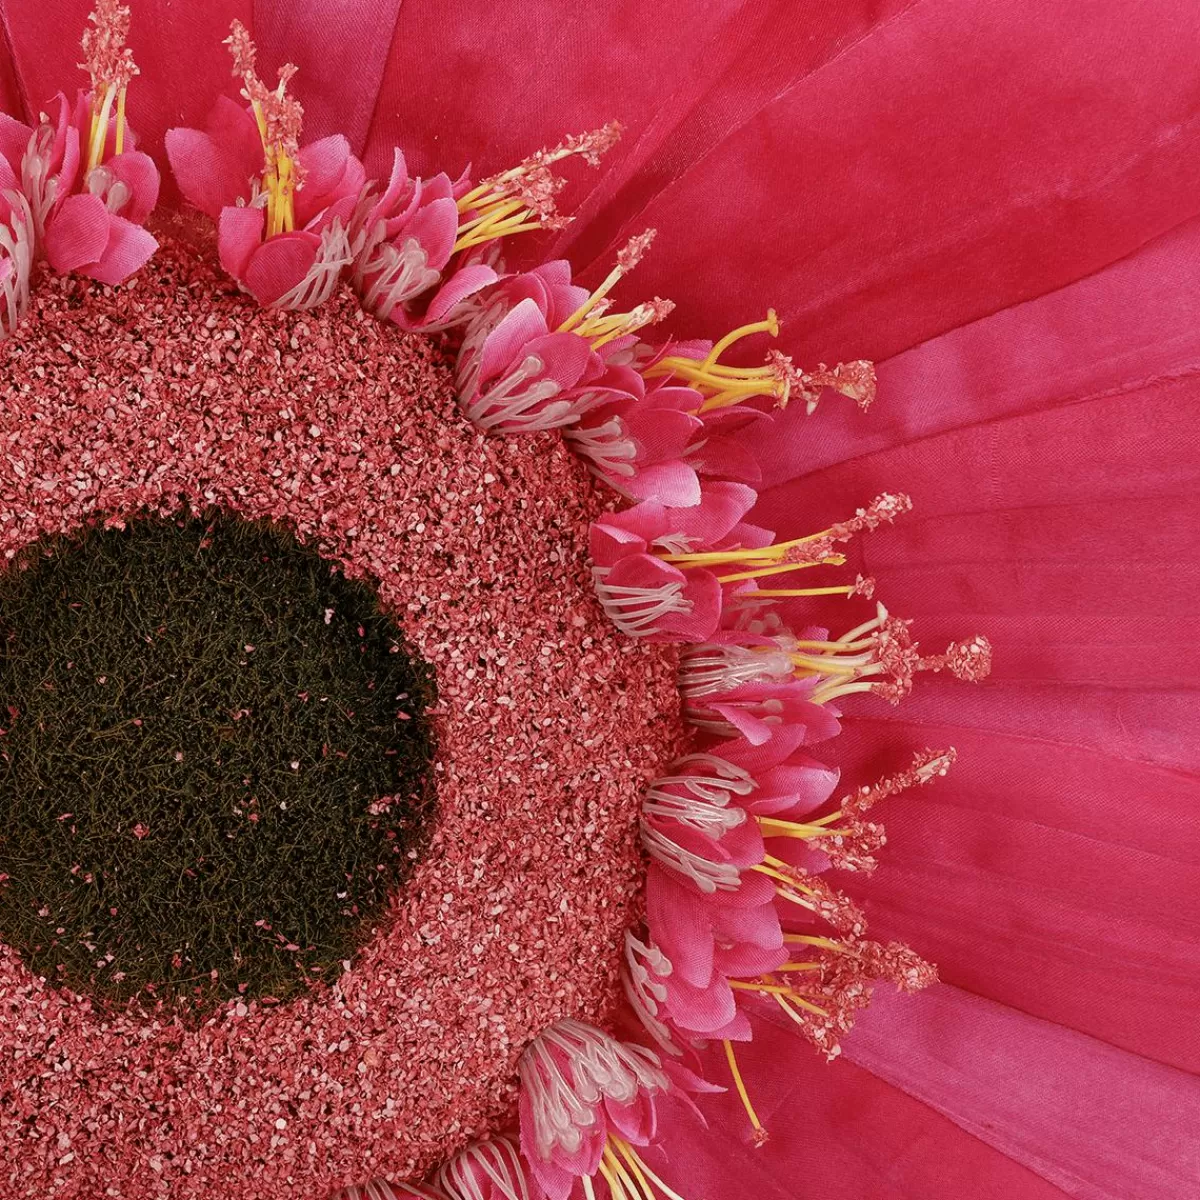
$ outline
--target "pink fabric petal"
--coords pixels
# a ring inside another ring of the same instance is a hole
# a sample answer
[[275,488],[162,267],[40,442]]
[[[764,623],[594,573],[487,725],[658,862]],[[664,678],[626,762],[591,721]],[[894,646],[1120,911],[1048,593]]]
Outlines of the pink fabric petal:
[[135,224],[143,224],[157,204],[160,187],[160,177],[158,169],[154,162],[148,155],[135,151],[129,151],[108,159],[103,166],[130,189],[131,197],[119,215]]
[[[560,241],[588,278],[602,274],[616,244],[648,224],[661,230],[652,255],[639,271],[639,287],[681,301],[674,320],[680,334],[708,334],[759,316],[769,297],[785,323],[790,349],[810,359],[882,358],[963,323],[1086,276],[1200,212],[1200,125],[1193,105],[1199,65],[1183,47],[1200,34],[1200,14],[1191,11],[1181,27],[1176,0],[1151,0],[1119,38],[1101,12],[1082,29],[1076,9],[1010,0],[981,18],[971,0],[944,4],[829,5],[819,18],[783,4],[764,5],[720,35],[705,76],[747,80],[743,89],[679,87],[681,114],[674,97]],[[819,174],[818,194],[798,219],[791,197],[808,193]],[[787,158],[762,169],[765,146],[788,146]],[[754,186],[712,190],[713,179],[755,180]],[[1052,45],[1057,49],[1053,71],[1035,69]],[[1073,127],[1069,146],[1061,142],[1062,119]],[[712,248],[739,246],[735,262]],[[1080,80],[1105,80],[1081,96]],[[1148,78],[1171,81],[1147,95]],[[669,146],[672,170],[661,168]]]
[[[1178,914],[1179,897],[1200,894],[1200,850],[1195,826],[1200,625],[1193,604],[1200,581],[1192,507],[1200,481],[1194,411],[1200,374],[1200,326],[1182,296],[1200,281],[1200,224],[1194,223],[1091,279],[937,339],[882,366],[901,416],[857,455],[839,429],[808,443],[812,474],[764,491],[762,517],[798,534],[887,483],[912,491],[919,520],[871,535],[861,564],[887,579],[887,601],[927,644],[979,629],[997,645],[995,678],[979,689],[937,680],[921,683],[899,711],[871,701],[855,704],[835,749],[858,783],[900,763],[877,763],[881,734],[897,749],[954,744],[960,758],[947,778],[881,807],[889,838],[885,863],[870,883],[868,913],[879,936],[902,937],[935,962],[948,981],[1167,1064],[1200,1068],[1200,1048],[1177,1014],[1200,1007],[1200,939]],[[1010,369],[1015,345],[1023,347],[1021,371]]]
[[[382,77],[401,4],[400,0],[371,0],[348,9],[330,0],[319,0],[299,5],[270,0],[255,0],[253,30],[258,43],[263,77],[270,79],[285,62],[295,63],[299,69],[291,87],[304,106],[306,137],[345,134],[352,149],[360,151],[379,103]],[[372,174],[384,174],[390,162],[392,146],[401,143],[399,138],[386,147],[386,161],[374,163]],[[447,26],[453,17],[431,19],[427,12],[417,23]],[[404,48],[410,55],[414,48],[410,43]],[[406,90],[408,98],[418,93]]]
[[314,263],[320,244],[319,236],[302,231],[284,233],[268,239],[252,253],[245,270],[244,282],[260,305],[270,305],[288,292],[303,280]]
[[505,371],[522,352],[527,343],[548,333],[548,327],[544,315],[533,300],[521,300],[503,319],[486,339],[481,357],[480,380],[486,382]]
[[647,872],[646,889],[647,919],[653,940],[670,959],[674,971],[683,980],[697,987],[705,987],[712,978],[714,949],[710,908],[704,899],[674,883],[658,864],[651,864]]
[[[732,1084],[722,1048],[714,1045],[704,1053],[705,1075],[729,1086],[726,1094],[699,1099],[708,1124],[703,1125],[680,1107],[662,1105],[659,1144],[645,1154],[653,1169],[681,1195],[717,1200],[806,1200],[810,1195],[835,1200],[1063,1200],[1068,1194],[958,1126],[939,1112],[843,1058],[831,1065],[799,1039],[781,1029],[774,1037],[759,1019],[754,1040],[737,1048],[737,1060],[770,1138],[763,1147],[752,1146],[749,1124]],[[909,1001],[915,1009],[923,1004],[927,994]]]
[[100,259],[108,243],[110,215],[99,197],[88,194],[67,196],[58,207],[46,230],[44,245],[47,260],[54,271],[68,273]]
[[1167,1200],[1188,1194],[1200,1181],[1200,1144],[1192,1117],[1200,1081],[1192,1074],[1169,1068],[958,989],[942,986],[915,1001],[882,990],[845,1044],[846,1057],[939,1111],[958,1125],[1074,1196],[1095,1200]]
[[262,207],[232,206],[221,210],[218,229],[218,243],[220,262],[225,271],[235,279],[244,280],[251,257],[262,242],[266,219],[265,211]]
[[177,126],[166,134],[165,145],[175,181],[187,201],[217,221],[224,209],[250,197],[253,181],[261,174],[263,167],[263,151],[255,121],[244,105],[220,95],[208,116],[205,130]]
[[126,280],[148,262],[157,248],[158,242],[144,227],[119,216],[109,216],[108,237],[103,253],[97,262],[79,268],[80,273],[107,285],[116,285]]

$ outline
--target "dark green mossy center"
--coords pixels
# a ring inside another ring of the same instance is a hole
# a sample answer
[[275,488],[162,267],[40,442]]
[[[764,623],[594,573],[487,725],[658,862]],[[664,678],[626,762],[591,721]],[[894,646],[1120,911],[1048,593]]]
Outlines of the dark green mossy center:
[[107,1000],[286,998],[315,980],[334,980],[418,855],[432,807],[432,741],[424,711],[433,698],[430,671],[411,654],[367,587],[347,580],[315,553],[273,527],[211,515],[174,521],[148,518],[35,546],[0,575],[0,938],[50,981]]

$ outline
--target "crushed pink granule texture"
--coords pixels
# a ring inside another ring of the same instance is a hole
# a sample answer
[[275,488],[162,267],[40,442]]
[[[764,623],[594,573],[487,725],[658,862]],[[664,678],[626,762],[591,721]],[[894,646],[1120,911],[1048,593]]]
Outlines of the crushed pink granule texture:
[[460,417],[438,348],[364,315],[348,295],[311,314],[259,311],[184,241],[168,239],[146,271],[117,291],[75,279],[43,279],[29,318],[0,354],[0,555],[93,518],[212,505],[285,524],[356,576],[369,579],[437,675],[438,817],[430,846],[369,943],[338,980],[287,1006],[239,1001],[186,1021],[167,1009],[110,1011],[35,978],[14,951],[0,947],[0,1196],[316,1200],[353,1181],[418,1176],[466,1141],[512,1119],[517,1056],[535,1034],[564,1015],[602,1022],[616,1003],[621,936],[640,903],[642,869],[635,830],[642,787],[678,751],[680,729],[671,653],[624,639],[604,620],[590,587],[586,524],[603,506],[582,469],[553,437],[486,439]]

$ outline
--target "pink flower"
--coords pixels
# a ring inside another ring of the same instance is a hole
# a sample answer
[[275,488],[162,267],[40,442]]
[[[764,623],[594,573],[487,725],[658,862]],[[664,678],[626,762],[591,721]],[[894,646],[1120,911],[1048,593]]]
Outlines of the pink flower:
[[592,524],[590,546],[598,595],[614,622],[628,634],[657,641],[706,641],[720,625],[723,600],[720,578],[702,563],[704,552],[724,546],[770,542],[770,533],[741,523],[754,502],[755,492],[744,485],[718,482],[704,488],[699,504],[683,508],[671,508],[650,500],[621,512],[607,514]]
[[455,183],[444,172],[426,180],[410,178],[402,151],[396,148],[388,187],[379,195],[368,192],[360,202],[350,233],[354,258],[353,281],[366,309],[385,319],[391,319],[405,329],[440,330],[468,319],[472,311],[465,302],[499,278],[493,266],[481,261],[462,261],[448,278],[443,274],[456,250],[460,218],[458,198],[470,186],[465,176]]
[[485,431],[508,434],[537,432],[574,425],[591,406],[603,401],[604,393],[592,393],[591,384],[601,379],[610,356],[635,344],[635,331],[666,316],[673,306],[659,299],[624,313],[610,314],[608,293],[640,260],[655,235],[652,230],[633,238],[618,255],[618,263],[598,289],[589,294],[571,286],[569,267],[555,263],[553,273],[529,273],[502,289],[496,303],[488,305],[469,329],[460,353],[458,371],[460,401],[468,418]]
[[137,69],[125,44],[129,26],[129,10],[112,0],[100,0],[83,39],[85,66],[91,77],[91,89],[79,94],[73,111],[62,92],[56,98],[58,118],[30,126],[0,112],[0,221],[9,231],[0,236],[0,291],[5,305],[0,317],[0,333],[11,331],[27,303],[29,271],[34,255],[40,253],[56,273],[78,273],[106,284],[119,284],[143,266],[158,244],[143,226],[158,200],[159,172],[150,157],[132,148],[133,138],[124,117],[126,90]]
[[286,91],[295,69],[290,64],[280,69],[277,88],[268,90],[255,73],[255,47],[241,23],[234,20],[229,43],[247,107],[219,97],[203,130],[176,127],[167,132],[166,149],[177,181],[186,199],[217,222],[220,260],[224,269],[264,306],[298,309],[313,307],[328,299],[351,258],[349,227],[367,176],[344,136],[336,134],[299,146],[303,109]]
[[642,1177],[653,1183],[666,1190],[634,1148],[647,1146],[656,1134],[659,1102],[668,1094],[683,1098],[680,1089],[712,1090],[680,1067],[664,1065],[656,1054],[638,1045],[620,1042],[595,1028],[567,1018],[545,1031],[532,1042],[520,1060],[520,1139],[522,1152],[537,1182],[549,1200],[567,1200],[577,1180],[599,1174],[623,1187],[631,1174]]

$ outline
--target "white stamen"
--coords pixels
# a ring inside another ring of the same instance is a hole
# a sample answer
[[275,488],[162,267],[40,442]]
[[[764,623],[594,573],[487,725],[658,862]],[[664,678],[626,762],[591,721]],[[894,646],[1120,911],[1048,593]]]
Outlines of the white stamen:
[[[672,767],[674,774],[658,778],[650,785],[643,803],[643,814],[648,817],[670,820],[714,837],[739,826],[746,821],[746,810],[730,802],[734,795],[747,796],[755,789],[755,782],[745,770],[712,754],[693,754],[677,760]],[[708,774],[684,773],[695,767],[706,769]],[[685,795],[674,789],[684,789]]]
[[325,303],[332,295],[344,270],[351,262],[350,244],[346,229],[339,220],[334,220],[323,232],[314,263],[302,280],[272,304],[272,308],[295,311],[313,308]]
[[542,1033],[524,1053],[518,1066],[522,1087],[533,1116],[533,1138],[537,1154],[548,1161],[559,1147],[567,1154],[575,1153],[583,1143],[584,1132],[593,1130],[601,1120],[603,1100],[608,1099],[621,1104],[629,1104],[643,1091],[651,1093],[667,1090],[669,1081],[656,1054],[639,1046],[619,1042],[599,1030],[567,1018]]
[[692,601],[683,595],[684,583],[673,581],[651,588],[613,586],[605,582],[612,568],[593,567],[593,577],[598,596],[609,617],[622,632],[635,637],[645,636],[653,632],[656,622],[662,617],[671,613],[690,613],[693,608]]
[[[526,1169],[513,1142],[504,1136],[485,1141],[473,1143],[443,1166],[438,1175],[438,1184],[450,1200],[533,1200],[533,1193],[526,1177]],[[481,1175],[486,1184],[480,1182]]]
[[717,863],[683,848],[661,831],[643,820],[641,824],[641,837],[643,846],[652,858],[666,868],[691,880],[699,889],[707,894],[712,894],[718,891],[735,891],[740,885],[740,871],[733,863]]
[[656,945],[644,943],[627,931],[625,937],[625,964],[622,971],[622,983],[625,994],[641,1023],[663,1051],[673,1056],[681,1055],[681,1050],[672,1042],[670,1029],[659,1019],[660,1006],[667,996],[667,990],[661,980],[672,973],[673,967],[670,961]]
[[8,224],[0,224],[0,341],[11,335],[27,311],[30,300],[30,279],[35,251],[34,220],[28,201],[22,194],[12,191],[5,191],[4,198],[13,210]]
[[705,644],[686,648],[681,655],[677,675],[680,692],[689,698],[725,692],[742,685],[755,682],[786,682],[793,677],[792,663],[784,649],[762,651],[736,645]]

